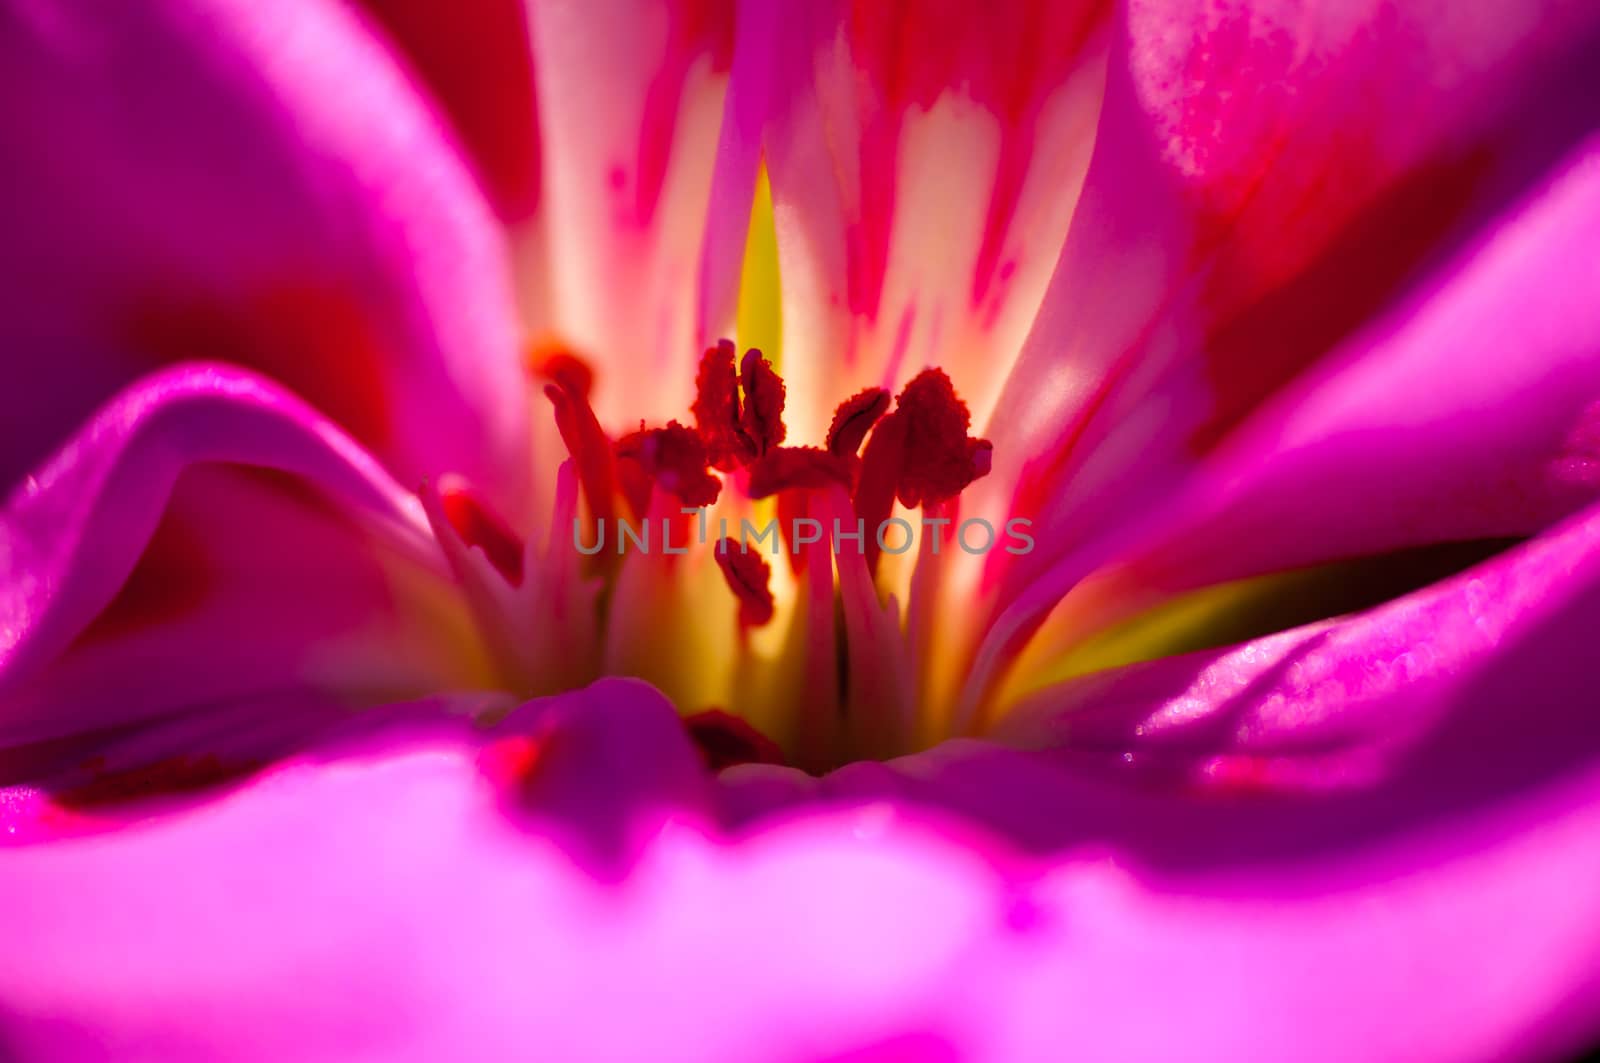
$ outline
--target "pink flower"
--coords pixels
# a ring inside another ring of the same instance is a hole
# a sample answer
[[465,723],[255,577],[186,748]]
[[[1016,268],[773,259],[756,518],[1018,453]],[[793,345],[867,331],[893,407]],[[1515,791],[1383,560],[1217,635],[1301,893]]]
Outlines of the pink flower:
[[[9,1058],[1063,1059],[1547,1059],[1582,1051],[1600,1029],[1600,733],[1591,645],[1600,613],[1600,95],[1592,90],[1600,7],[1553,0],[933,3],[314,0],[11,1],[0,6],[1,196],[0,551],[0,1047]],[[742,522],[778,521],[778,555],[740,548]],[[616,550],[621,520],[657,538]]]

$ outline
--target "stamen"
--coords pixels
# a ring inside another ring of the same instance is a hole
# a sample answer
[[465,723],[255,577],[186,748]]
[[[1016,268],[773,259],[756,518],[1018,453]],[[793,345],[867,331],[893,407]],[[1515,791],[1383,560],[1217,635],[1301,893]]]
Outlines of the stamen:
[[750,763],[781,764],[785,761],[778,745],[744,720],[719,709],[710,709],[684,718],[684,726],[702,754],[709,769],[714,772],[736,765]]
[[750,466],[747,492],[752,499],[761,499],[791,488],[816,489],[836,484],[849,488],[852,475],[846,461],[828,451],[813,447],[778,447],[765,454]]
[[469,489],[451,488],[441,492],[440,502],[446,519],[466,546],[480,548],[493,566],[512,586],[521,586],[524,574],[524,545],[520,539],[499,516],[488,509]]
[[726,339],[704,353],[697,373],[696,398],[692,407],[697,430],[704,441],[712,467],[730,472],[755,460],[782,442],[786,433],[782,418],[786,392],[783,381],[755,348],[746,352],[739,370],[735,371],[735,346]]
[[841,457],[856,455],[869,430],[873,427],[888,409],[891,396],[885,388],[866,388],[838,406],[835,412],[828,432],[826,445],[829,452]]
[[741,419],[742,433],[754,459],[763,455],[783,442],[787,432],[782,417],[786,395],[785,384],[757,349],[752,348],[746,352],[741,365],[741,381],[744,403]]
[[[663,428],[641,429],[618,441],[616,452],[625,485],[632,477],[624,466],[632,465],[652,483],[673,494],[688,507],[707,507],[715,503],[720,493],[721,481],[708,471],[708,451],[700,435],[675,420]],[[635,510],[641,514],[648,505],[648,491],[641,503],[635,499]]]
[[967,438],[971,415],[965,403],[958,397],[948,376],[940,369],[927,369],[914,378],[899,395],[895,416],[906,421],[906,435],[897,493],[902,503],[908,507],[943,502],[956,496],[967,486],[990,470],[992,446],[987,440]]
[[721,340],[716,347],[705,350],[699,366],[696,383],[696,397],[692,409],[697,429],[705,443],[711,465],[722,471],[732,471],[741,464],[742,439],[739,426],[740,408],[738,389],[738,373],[735,367],[736,349],[731,341]]
[[613,516],[616,479],[610,442],[601,428],[586,398],[579,394],[573,386],[552,384],[545,387],[545,393],[554,406],[558,430],[577,467],[579,482],[594,518],[606,521]]
[[723,537],[715,546],[715,556],[725,580],[739,602],[739,620],[742,626],[751,627],[764,625],[772,619],[775,611],[775,600],[769,586],[771,573],[769,564],[757,554],[749,552],[745,547],[730,537]]
[[595,378],[594,370],[586,361],[559,344],[544,344],[531,349],[528,354],[526,364],[533,373],[570,391],[584,401],[588,401],[591,395]]

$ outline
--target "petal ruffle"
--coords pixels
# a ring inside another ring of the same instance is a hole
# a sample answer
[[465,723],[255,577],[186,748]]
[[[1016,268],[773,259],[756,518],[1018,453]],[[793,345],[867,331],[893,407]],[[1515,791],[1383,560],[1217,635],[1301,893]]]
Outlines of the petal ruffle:
[[0,119],[9,184],[0,215],[5,232],[0,338],[10,353],[0,371],[0,481],[8,486],[119,387],[162,363],[218,355],[273,375],[342,423],[404,480],[455,470],[495,494],[507,510],[522,504],[527,474],[527,418],[505,244],[493,217],[436,119],[385,51],[343,4],[321,0],[167,0],[107,10],[96,4],[12,5],[0,19],[0,87],[16,102]]
[[229,367],[184,366],[148,379],[107,405],[69,445],[14,492],[0,517],[0,658],[0,744],[27,742],[104,727],[211,702],[300,686],[341,691],[353,700],[381,700],[483,681],[481,654],[415,498],[402,491],[362,449],[323,418],[263,379]]

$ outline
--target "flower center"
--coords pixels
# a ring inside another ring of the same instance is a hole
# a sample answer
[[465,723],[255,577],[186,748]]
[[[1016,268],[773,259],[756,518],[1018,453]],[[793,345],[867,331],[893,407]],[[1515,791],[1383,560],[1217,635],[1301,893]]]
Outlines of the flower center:
[[[455,561],[514,681],[534,694],[574,686],[611,673],[648,679],[674,700],[710,766],[781,761],[820,771],[851,760],[907,753],[927,736],[917,717],[927,684],[919,681],[915,641],[925,636],[930,617],[901,616],[897,600],[878,589],[886,554],[898,558],[918,543],[917,570],[960,555],[950,514],[961,491],[990,470],[991,445],[969,435],[970,412],[941,369],[925,369],[897,395],[871,387],[841,401],[821,445],[786,445],[785,383],[760,351],[722,342],[703,353],[690,418],[608,436],[590,406],[596,375],[570,352],[551,353],[535,364],[569,460],[561,465],[545,542],[524,544],[463,485],[442,484],[428,501],[436,526],[447,527]],[[924,513],[920,529],[893,513],[896,502]]]

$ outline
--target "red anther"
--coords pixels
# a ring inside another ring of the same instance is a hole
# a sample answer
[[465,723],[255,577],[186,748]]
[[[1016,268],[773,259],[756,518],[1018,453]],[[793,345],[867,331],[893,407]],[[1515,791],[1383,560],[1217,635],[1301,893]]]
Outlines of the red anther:
[[743,392],[743,407],[740,419],[741,433],[749,452],[747,462],[763,455],[783,442],[787,432],[782,419],[786,395],[785,384],[757,349],[751,348],[742,359],[740,379]]
[[772,620],[775,610],[775,601],[769,586],[771,571],[767,562],[756,553],[749,552],[739,543],[730,537],[724,537],[715,546],[715,556],[726,582],[739,602],[739,620],[742,626],[760,626]]
[[614,515],[615,469],[610,442],[601,428],[587,400],[570,387],[550,384],[543,390],[554,406],[557,426],[563,440],[576,465],[578,480],[593,515],[597,520],[607,520]]
[[893,417],[904,422],[905,437],[902,462],[895,490],[901,502],[908,507],[938,503],[955,497],[969,484],[989,471],[992,447],[987,441],[969,439],[970,412],[956,393],[947,375],[940,369],[927,369],[914,378],[900,394]]
[[719,709],[709,709],[684,718],[683,723],[691,739],[697,746],[709,769],[714,772],[736,765],[749,763],[784,764],[784,759],[780,747],[743,719]]
[[849,488],[851,480],[851,472],[847,461],[825,450],[813,447],[779,447],[769,451],[750,465],[747,492],[752,499],[761,499],[790,488],[815,489],[837,484]]
[[696,398],[692,407],[696,427],[705,443],[711,464],[720,470],[731,471],[743,463],[744,446],[740,430],[740,403],[738,391],[738,373],[735,367],[736,349],[731,341],[723,340],[717,346],[706,350],[699,365],[696,384]]
[[440,500],[445,518],[466,546],[481,548],[489,562],[513,586],[520,586],[523,578],[524,549],[522,541],[497,514],[491,511],[468,489],[456,488],[441,492]]
[[628,458],[635,462],[652,483],[677,496],[686,507],[704,507],[714,504],[721,490],[721,481],[708,471],[708,452],[700,435],[675,420],[663,428],[642,429],[619,442],[618,453],[622,456],[625,443]]
[[526,364],[533,373],[568,390],[584,401],[588,401],[591,395],[595,378],[594,370],[585,360],[559,344],[541,344],[529,350]]
[[873,427],[888,409],[891,397],[885,388],[867,388],[840,404],[835,411],[827,436],[826,444],[828,451],[841,457],[854,456],[858,451],[869,430]]

